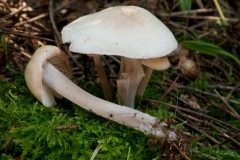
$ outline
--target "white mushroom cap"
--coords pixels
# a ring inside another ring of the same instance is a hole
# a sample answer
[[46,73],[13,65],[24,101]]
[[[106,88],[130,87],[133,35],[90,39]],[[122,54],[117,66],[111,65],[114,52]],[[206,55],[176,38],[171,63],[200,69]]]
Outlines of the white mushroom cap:
[[[25,72],[25,79],[28,87],[35,97],[46,106],[48,107],[56,104],[55,99],[55,97],[59,98],[63,97],[57,93],[46,85],[43,81],[42,79],[43,75],[43,66],[48,62],[52,64],[54,66],[67,77],[71,79],[72,75],[70,64],[68,58],[63,51],[58,48],[54,46],[47,45],[37,49],[29,62],[26,67]],[[54,81],[58,80],[58,78],[51,75],[47,75]]]
[[111,7],[96,13],[81,17],[64,27],[62,31],[62,38],[64,43],[71,43],[70,47],[70,51],[88,54],[89,53],[124,56],[129,58],[144,59],[160,57],[164,56],[170,53],[175,49],[176,49],[178,44],[175,38],[169,29],[158,19],[148,11],[142,8],[134,6],[119,6],[115,7]]

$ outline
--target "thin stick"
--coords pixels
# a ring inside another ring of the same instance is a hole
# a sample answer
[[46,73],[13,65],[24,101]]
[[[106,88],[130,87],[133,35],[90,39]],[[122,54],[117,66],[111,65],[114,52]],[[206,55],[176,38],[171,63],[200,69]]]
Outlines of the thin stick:
[[[228,142],[229,140],[230,139],[226,139],[226,140],[220,143],[219,146],[220,146]],[[231,138],[234,139],[240,136],[240,132],[239,134],[236,134],[236,135]]]
[[[211,12],[217,11],[213,9],[208,9],[202,8],[204,9],[198,9],[186,11],[182,11],[172,12],[171,15],[172,16],[184,15],[189,14],[206,13]],[[169,13],[160,13],[161,16],[169,16]]]
[[191,152],[199,154],[202,156],[207,158],[211,160],[219,160],[219,159],[210,155],[203,153],[200,152],[200,151],[192,149],[190,149]]
[[50,0],[49,3],[49,15],[51,22],[54,34],[56,35],[58,41],[61,41],[61,37],[56,26],[54,19],[53,4],[54,0]]
[[59,126],[53,129],[58,130],[71,129],[77,129],[81,126],[77,125],[74,125],[70,126]]
[[234,114],[235,112],[235,114],[238,118],[239,119],[240,119],[240,115],[229,105],[226,101],[219,93],[215,88],[214,91],[216,94],[223,102]]
[[[193,15],[195,16],[189,15],[185,16],[187,15],[176,15],[171,17],[176,17],[190,19],[188,18],[192,19],[196,19],[211,20],[215,20],[213,21],[217,20],[221,20],[221,18],[220,17],[212,16],[197,16]],[[226,18],[227,21],[235,23],[239,21],[239,19],[237,18]],[[163,16],[165,16],[164,14]],[[161,14],[160,15],[161,17]]]
[[42,14],[32,18],[25,21],[21,21],[21,22],[15,24],[15,26],[20,26],[27,23],[33,22],[40,19],[48,16],[48,13],[44,13]]
[[[56,36],[58,40],[56,41],[57,45],[59,41],[62,42],[62,41],[61,37],[57,28],[54,20],[54,16],[53,13],[54,15],[53,8],[53,1],[55,0],[50,0],[49,5],[49,14],[53,29],[54,33]],[[67,52],[70,57],[80,69],[84,70],[83,66],[79,63],[77,61],[73,56],[71,52],[70,52],[66,46],[63,46],[64,51]]]
[[117,77],[118,76],[115,72],[113,68],[110,64],[110,62],[104,57],[106,56],[101,56],[102,60],[103,58],[104,64],[105,62],[108,67],[111,73],[112,75],[113,73],[113,76]]
[[[32,18],[25,21],[20,22],[14,25],[16,26],[20,26],[27,23],[33,22],[37,20],[41,19],[48,16],[50,14],[48,13],[45,13],[41,14],[37,16]],[[65,5],[61,6],[53,11],[54,12],[56,12],[66,7],[72,3],[76,1],[77,0],[71,0],[73,1],[68,1],[70,2]]]
[[176,143],[172,142],[174,143],[172,143],[173,145],[178,151],[182,156],[183,157],[187,160],[191,160],[182,150],[182,149],[177,146]]
[[12,17],[12,16],[17,15],[15,14],[19,12],[28,6],[23,6],[18,9],[14,11],[9,14],[8,14],[5,16],[1,18],[0,19],[0,23],[1,23],[5,20]]
[[162,101],[158,102],[157,100],[145,99],[143,100],[156,103],[159,103],[169,107],[173,109],[178,109],[183,111],[186,112],[198,115],[199,116],[201,116],[207,119],[215,121],[221,124],[233,129],[237,132],[240,132],[240,129],[237,128],[227,123],[220,120],[204,114],[184,108],[174,105],[163,102]]
[[110,55],[108,55],[109,57],[119,64],[121,64],[121,61],[119,60],[114,56]]
[[[177,76],[168,89],[159,99],[158,102],[160,102],[164,96],[166,96],[173,88],[179,78],[179,76]],[[152,108],[155,108],[156,107],[158,103],[155,103]]]
[[21,51],[21,53],[25,56],[29,58],[31,58],[31,55],[30,54],[25,52],[24,48],[20,46],[12,40],[8,40],[9,43],[13,44],[14,48]]
[[[18,30],[16,31],[10,30],[12,29],[4,28],[0,28],[0,33],[12,34],[24,37],[34,38],[50,42],[54,42],[57,43],[56,41],[51,39],[37,36],[31,35],[29,34],[31,33],[19,31]],[[58,42],[59,44],[63,44],[62,42]]]
[[[226,133],[225,133],[212,124],[213,123],[206,122],[206,126],[207,125],[211,127],[217,131],[222,135],[224,135],[222,136],[229,140],[239,148],[240,148],[240,143]],[[219,146],[221,145],[219,144],[218,144]]]
[[[201,130],[200,130],[196,127],[195,127],[192,125],[188,123],[184,124],[187,125],[189,127],[190,127],[196,131],[202,134],[207,138],[213,142],[217,144],[220,144],[220,142],[208,134]],[[176,119],[182,122],[184,122],[184,120],[180,119],[182,118],[176,117]],[[222,146],[222,148],[227,149],[227,147],[226,146]]]
[[238,90],[236,89],[240,87],[240,82],[238,82],[236,86],[231,89],[231,90],[226,97],[226,101],[230,101],[229,100],[232,94],[235,90]]
[[[238,119],[238,116],[226,108],[224,107],[218,106],[220,105],[216,103],[211,101],[206,98],[202,96],[200,97],[202,98],[208,103],[214,107],[215,107],[220,110],[226,113],[226,114],[230,114],[229,115]],[[197,95],[195,95],[199,97],[201,96]]]
[[[211,93],[197,89],[181,85],[177,84],[174,84],[174,88],[185,89],[196,92],[202,94],[210,96],[216,98],[220,98],[215,94]],[[229,102],[240,105],[240,102],[230,99]],[[169,85],[171,84],[167,83],[162,82],[161,84]],[[224,96],[223,98],[225,98]]]
[[[217,89],[230,90],[235,91],[235,90],[240,91],[240,88],[236,87],[237,86],[234,87],[230,86],[226,86],[219,84],[215,84],[217,85],[208,85],[207,88],[213,89]],[[230,97],[228,96],[226,96],[227,101],[228,101]],[[230,94],[231,91],[228,93]],[[239,83],[240,85],[240,82]]]

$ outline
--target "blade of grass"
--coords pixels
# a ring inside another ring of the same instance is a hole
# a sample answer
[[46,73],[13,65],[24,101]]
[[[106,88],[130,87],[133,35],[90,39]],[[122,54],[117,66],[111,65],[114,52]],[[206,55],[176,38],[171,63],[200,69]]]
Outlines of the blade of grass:
[[183,11],[187,11],[191,10],[192,2],[192,0],[181,0],[180,3],[180,9]]
[[213,56],[224,55],[234,60],[239,64],[240,64],[240,59],[239,59],[232,54],[228,52],[223,49],[222,48],[210,43],[201,41],[183,41],[182,43],[186,48],[196,51],[198,51],[205,54]]
[[131,151],[131,146],[129,146],[128,154],[127,159],[128,160],[129,160]]

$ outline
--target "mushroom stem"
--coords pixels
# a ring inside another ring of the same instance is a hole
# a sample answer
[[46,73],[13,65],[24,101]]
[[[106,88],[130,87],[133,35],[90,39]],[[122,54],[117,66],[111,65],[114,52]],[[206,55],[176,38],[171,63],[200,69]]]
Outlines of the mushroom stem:
[[119,80],[117,80],[118,92],[118,98],[119,104],[128,106],[132,108],[134,108],[134,102],[137,90],[138,87],[144,75],[142,65],[139,59],[134,59],[123,57],[121,59],[121,64]]
[[136,94],[139,96],[143,96],[144,93],[147,85],[150,79],[153,69],[158,70],[164,70],[168,68],[169,68],[170,64],[168,58],[165,56],[161,57],[146,59],[141,59],[141,63],[146,66],[147,66],[147,67],[144,72],[145,75],[141,81],[141,83],[140,83]]
[[[143,132],[146,134],[153,135],[159,137],[164,137],[170,134],[165,127],[167,126],[165,122],[161,122],[156,118],[149,115],[133,109],[128,107],[122,106],[103,100],[92,95],[80,88],[66,77],[60,72],[52,65],[47,62],[43,67],[43,82],[48,85],[48,86],[59,94],[85,109],[98,115],[108,119]],[[52,77],[57,77],[58,80],[53,79]]]
[[149,67],[147,67],[144,72],[145,75],[142,79],[137,90],[136,96],[137,95],[138,96],[141,96],[142,97],[144,93],[146,88],[151,76],[153,69]]
[[107,100],[112,101],[112,97],[108,83],[108,82],[104,69],[102,65],[102,63],[100,55],[94,55],[93,57],[96,68],[100,79],[101,85],[104,95],[104,96]]

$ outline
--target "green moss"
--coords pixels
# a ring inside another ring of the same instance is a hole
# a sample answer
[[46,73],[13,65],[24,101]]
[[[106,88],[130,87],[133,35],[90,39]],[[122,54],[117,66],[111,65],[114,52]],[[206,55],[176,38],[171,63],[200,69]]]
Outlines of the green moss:
[[202,154],[201,153],[204,153],[212,156],[220,160],[227,160],[229,159],[236,160],[240,159],[240,155],[233,151],[225,149],[221,149],[217,146],[208,146],[202,145],[195,148],[195,149],[199,151],[200,151],[200,153],[197,154],[193,154],[189,156],[193,159],[204,160],[209,160],[209,158],[202,156]]
[[[81,108],[64,99],[58,101],[58,105],[52,108],[47,108],[40,104],[27,88],[24,80],[23,71],[15,71],[11,76],[12,79],[8,82],[0,82],[0,141],[0,159],[7,159],[11,160],[18,157],[22,157],[27,160],[42,159],[54,160],[63,159],[72,159],[89,160],[97,146],[101,143],[101,147],[95,159],[97,160],[124,159],[135,159],[140,160],[153,159],[157,159],[159,150],[161,146],[157,145],[153,146],[149,145],[149,137],[140,132],[100,117]],[[168,108],[160,104],[155,108],[151,108],[150,104],[142,101],[137,109],[141,110],[161,119],[173,116],[175,113],[169,112]],[[211,147],[207,149],[195,145],[192,147],[202,152],[224,159],[232,158],[234,156],[238,158],[237,153],[227,150],[221,150],[216,147]],[[147,88],[145,97],[157,99],[164,93],[161,88],[157,88],[150,84]],[[79,125],[79,129],[72,129],[56,130],[55,128],[59,126],[71,126],[73,125]],[[97,89],[96,85],[91,83],[87,84],[93,87],[88,91],[92,92]],[[205,159],[198,154],[192,154],[193,159]],[[233,121],[233,123],[238,123]]]
[[[127,159],[128,155],[130,159],[150,159],[158,157],[156,149],[148,145],[148,139],[149,137],[140,132],[105,119],[86,111],[66,100],[61,100],[58,106],[51,108],[47,108],[41,105],[32,95],[28,90],[24,81],[22,71],[19,74],[13,75],[13,79],[8,82],[1,82],[0,87],[1,96],[0,99],[0,139],[3,141],[0,145],[0,153],[2,153],[2,159],[10,159],[18,157],[22,157],[25,159],[77,159],[89,159],[99,143],[103,145],[102,146],[95,159]],[[56,127],[61,126],[70,126],[73,125],[77,125],[81,126],[77,130],[71,129],[55,130]],[[131,147],[131,151],[129,154],[129,147]]]
[[189,85],[191,87],[199,89],[202,89],[208,91],[206,90],[207,88],[208,84],[209,86],[209,78],[206,74],[202,74],[202,76],[191,82]]

